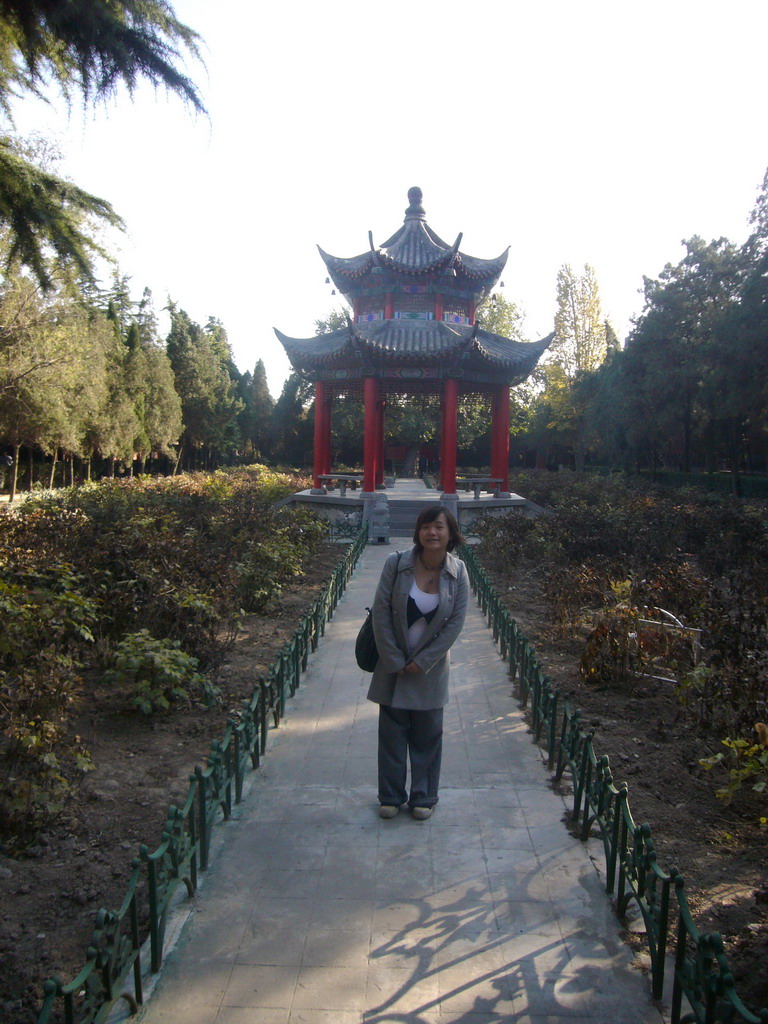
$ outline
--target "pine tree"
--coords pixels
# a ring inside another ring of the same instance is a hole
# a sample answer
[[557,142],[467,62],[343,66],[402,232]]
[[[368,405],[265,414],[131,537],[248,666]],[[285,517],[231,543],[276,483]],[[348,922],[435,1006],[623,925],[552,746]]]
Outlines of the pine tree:
[[618,336],[610,321],[606,319],[604,325],[606,349],[606,356],[610,356],[611,354],[620,350],[621,346]]
[[244,440],[249,444],[255,458],[263,458],[270,446],[272,419],[275,403],[269,390],[266,372],[263,360],[259,359],[255,365],[253,376],[249,375],[243,391],[245,406],[242,431]]
[[140,335],[142,344],[145,348],[162,346],[158,333],[158,323],[155,311],[152,293],[150,287],[145,287],[137,307],[136,320]]
[[[199,36],[179,20],[167,0],[40,0],[3,0],[0,10],[0,107],[12,124],[12,102],[24,93],[42,96],[51,84],[58,87],[69,105],[77,94],[87,103],[110,99],[121,83],[132,93],[142,79],[179,96],[196,111],[205,111],[195,84],[178,68],[185,52],[199,57]],[[43,288],[51,288],[55,263],[85,279],[92,277],[94,258],[103,253],[87,223],[89,217],[118,228],[124,225],[109,203],[44,169],[25,148],[6,134],[0,136],[0,222],[11,234],[5,260],[6,269],[18,265],[29,267]]]
[[135,321],[129,329],[126,341],[127,354],[125,369],[126,386],[133,402],[137,431],[133,444],[139,463],[139,472],[143,472],[145,460],[153,452],[170,456],[174,454],[172,446],[176,444],[182,432],[181,400],[175,389],[173,371],[167,354],[155,344],[142,341],[140,325]]
[[309,399],[306,382],[293,370],[284,383],[281,394],[275,405],[272,420],[272,449],[276,459],[296,466],[302,466],[313,449],[307,405]]
[[121,230],[125,225],[108,202],[82,190],[72,183],[36,166],[25,154],[24,147],[9,136],[0,136],[0,224],[8,229],[9,238],[5,253],[4,264],[6,272],[17,266],[27,266],[45,289],[51,288],[56,270],[83,278],[92,278],[93,259],[106,253],[83,226],[88,216]]
[[204,329],[192,321],[186,312],[170,302],[171,329],[167,339],[167,353],[173,369],[176,389],[181,400],[184,426],[179,454],[179,463],[185,453],[188,459],[198,453],[203,453],[205,466],[210,466],[212,459],[235,448],[239,441],[237,418],[242,406],[236,394],[236,384],[230,373],[231,352],[223,329]]

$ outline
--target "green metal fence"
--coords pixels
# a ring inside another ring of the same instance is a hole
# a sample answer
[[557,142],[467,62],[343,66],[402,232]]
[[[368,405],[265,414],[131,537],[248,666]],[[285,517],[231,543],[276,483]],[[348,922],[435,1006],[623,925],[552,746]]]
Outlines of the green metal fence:
[[66,1024],[99,1024],[107,1019],[116,1000],[123,998],[134,1013],[143,1002],[141,953],[147,938],[149,942],[150,972],[156,973],[162,965],[166,926],[176,891],[183,885],[190,897],[196,892],[200,872],[208,868],[212,831],[218,822],[230,818],[232,807],[241,801],[246,772],[257,768],[265,752],[269,727],[277,727],[285,713],[286,701],[299,688],[301,676],[347,585],[367,541],[367,526],[360,530],[331,576],[331,580],[304,616],[290,641],[282,649],[265,677],[259,677],[251,698],[244,702],[239,714],[228,721],[222,740],[213,741],[205,768],[197,767],[192,774],[184,807],[170,806],[159,846],[152,852],[143,844],[131,865],[132,871],[123,905],[118,911],[99,910],[83,967],[70,983],[53,977],[44,983],[44,1000],[36,1024],[48,1024],[63,1019]]
[[604,849],[606,890],[614,898],[619,916],[624,919],[633,903],[642,916],[651,964],[652,997],[660,1000],[664,994],[667,951],[673,955],[671,1010],[671,1024],[714,1024],[736,1022],[768,1024],[768,1008],[751,1013],[738,997],[720,934],[700,932],[693,921],[685,893],[684,880],[675,867],[666,871],[659,865],[649,824],[637,825],[631,814],[626,783],[615,787],[607,754],[598,758],[593,745],[593,734],[584,728],[580,711],[561,698],[539,666],[534,647],[521,632],[511,614],[503,604],[471,547],[464,546],[460,553],[468,569],[470,583],[517,689],[522,707],[529,707],[534,738],[546,748],[549,767],[558,781],[568,772],[573,790],[571,815],[582,841],[595,834],[601,841]]

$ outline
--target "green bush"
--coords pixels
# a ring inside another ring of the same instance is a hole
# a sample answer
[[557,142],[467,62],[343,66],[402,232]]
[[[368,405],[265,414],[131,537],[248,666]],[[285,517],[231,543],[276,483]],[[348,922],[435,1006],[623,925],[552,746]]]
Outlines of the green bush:
[[212,705],[219,691],[198,670],[198,660],[180,650],[180,642],[166,639],[160,640],[152,637],[148,630],[144,629],[135,634],[127,635],[115,648],[114,667],[105,673],[105,681],[129,690],[135,707],[146,714],[170,708],[172,704],[187,700],[199,693],[208,706]]
[[69,656],[44,648],[14,670],[0,669],[0,722],[3,738],[0,754],[3,782],[0,788],[0,833],[8,849],[21,848],[31,842],[37,832],[48,824],[61,812],[82,774],[92,768],[90,756],[78,736],[69,734],[70,718],[81,698],[82,683]]
[[764,798],[768,790],[768,725],[759,721],[754,727],[755,737],[748,739],[742,738],[732,739],[728,737],[721,741],[726,750],[711,757],[699,760],[700,765],[708,770],[718,766],[724,768],[728,774],[728,783],[717,791],[718,798],[728,805],[745,782],[750,784],[752,790]]
[[0,618],[3,624],[0,641],[0,728],[3,738],[0,747],[0,765],[4,779],[0,791],[0,831],[11,845],[24,845],[41,828],[60,813],[80,776],[91,767],[90,756],[78,737],[69,734],[71,715],[83,693],[77,655],[85,645],[92,646],[97,622],[97,604],[79,593],[80,578],[66,565],[50,565],[35,572],[30,565],[22,565],[12,581],[0,578]]

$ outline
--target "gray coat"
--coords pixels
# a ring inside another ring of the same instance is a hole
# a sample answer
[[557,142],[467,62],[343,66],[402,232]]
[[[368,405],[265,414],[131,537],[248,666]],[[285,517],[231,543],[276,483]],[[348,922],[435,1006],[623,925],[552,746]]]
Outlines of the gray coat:
[[[466,569],[462,561],[447,552],[440,578],[438,608],[413,654],[408,654],[407,599],[413,583],[416,552],[415,546],[399,555],[395,551],[388,557],[384,565],[372,607],[373,627],[380,656],[367,695],[372,702],[410,710],[427,710],[443,707],[448,699],[449,663],[448,652],[463,627],[468,601],[469,587]],[[422,671],[416,674],[397,674],[409,661],[413,661]]]

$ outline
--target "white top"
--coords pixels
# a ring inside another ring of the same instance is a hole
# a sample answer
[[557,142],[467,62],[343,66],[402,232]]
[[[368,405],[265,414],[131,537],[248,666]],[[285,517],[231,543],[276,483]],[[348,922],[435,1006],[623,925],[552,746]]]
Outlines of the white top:
[[428,624],[423,615],[436,609],[439,603],[439,594],[426,593],[419,588],[414,580],[409,595],[414,601],[422,615],[409,628],[408,637],[409,651],[413,651],[418,644]]

